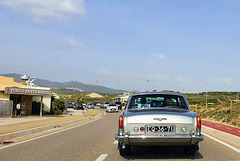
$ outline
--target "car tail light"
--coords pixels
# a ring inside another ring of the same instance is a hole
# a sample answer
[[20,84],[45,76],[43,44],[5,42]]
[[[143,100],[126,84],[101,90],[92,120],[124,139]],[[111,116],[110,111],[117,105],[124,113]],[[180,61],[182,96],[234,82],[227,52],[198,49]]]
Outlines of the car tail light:
[[197,126],[199,130],[201,127],[201,117],[199,115],[196,117],[197,122]]
[[123,122],[124,118],[122,114],[119,118],[119,128],[122,129],[123,127]]

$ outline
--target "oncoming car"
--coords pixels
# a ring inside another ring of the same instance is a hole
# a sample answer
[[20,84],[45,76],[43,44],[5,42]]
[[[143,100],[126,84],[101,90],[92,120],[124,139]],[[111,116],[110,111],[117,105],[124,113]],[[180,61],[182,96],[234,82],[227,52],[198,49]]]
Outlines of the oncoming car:
[[148,92],[146,93],[136,93],[130,96],[126,105],[126,110],[121,113],[119,117],[119,125],[118,132],[115,136],[115,139],[118,140],[118,147],[120,155],[125,156],[131,154],[131,146],[182,146],[185,154],[190,155],[194,155],[199,149],[198,143],[203,140],[204,136],[201,133],[201,120],[200,116],[196,113],[191,111],[185,96],[179,93],[165,92]]
[[94,109],[94,107],[93,103],[87,103],[86,106],[87,109]]
[[106,112],[118,112],[118,106],[115,104],[109,104],[106,108]]

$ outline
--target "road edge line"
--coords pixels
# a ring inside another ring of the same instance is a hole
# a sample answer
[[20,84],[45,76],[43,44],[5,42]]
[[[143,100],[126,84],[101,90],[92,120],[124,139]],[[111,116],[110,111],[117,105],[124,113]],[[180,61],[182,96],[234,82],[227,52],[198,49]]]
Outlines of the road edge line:
[[27,142],[28,142],[42,138],[48,136],[56,134],[62,132],[75,128],[82,126],[87,124],[98,120],[104,117],[102,116],[94,120],[92,120],[88,122],[78,125],[68,128],[60,130],[61,131],[58,131],[44,135],[38,137],[23,141],[9,145],[8,145],[1,147],[0,146],[0,150],[13,146]]
[[215,141],[217,141],[217,142],[222,144],[235,151],[239,153],[240,153],[240,149],[237,148],[233,146],[218,139],[213,137],[214,136],[211,136],[203,132],[201,133],[205,136],[206,136]]

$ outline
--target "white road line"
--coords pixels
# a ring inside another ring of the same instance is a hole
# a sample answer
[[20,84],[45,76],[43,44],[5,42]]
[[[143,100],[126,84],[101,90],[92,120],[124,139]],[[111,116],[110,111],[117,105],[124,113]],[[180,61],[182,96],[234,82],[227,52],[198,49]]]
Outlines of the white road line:
[[226,143],[211,136],[207,134],[202,132],[202,134],[203,134],[208,137],[222,144],[235,151],[239,153],[240,153],[240,149],[237,148],[232,146],[232,145]]
[[225,127],[226,129],[233,130],[231,128]]
[[219,125],[214,125],[220,127],[222,126]]
[[114,144],[118,144],[118,141],[116,140],[112,143]]
[[207,124],[212,124],[208,122],[207,122]]
[[0,147],[0,150],[3,149],[13,146],[27,142],[28,142],[42,138],[48,136],[56,134],[62,132],[72,129],[78,127],[82,126],[87,124],[98,120],[102,118],[104,116],[101,116],[101,117],[95,120],[90,121],[82,124],[78,125],[65,129],[51,133],[44,135],[43,135],[39,137],[34,138],[20,142],[13,144],[8,145],[3,147]]
[[108,155],[109,154],[102,154],[94,161],[104,161]]

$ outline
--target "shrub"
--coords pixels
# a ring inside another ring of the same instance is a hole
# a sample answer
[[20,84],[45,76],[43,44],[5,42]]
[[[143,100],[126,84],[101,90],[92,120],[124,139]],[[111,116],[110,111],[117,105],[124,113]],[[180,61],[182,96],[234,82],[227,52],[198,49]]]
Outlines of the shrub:
[[61,115],[63,112],[61,110],[57,110],[56,112],[55,110],[55,115]]
[[64,100],[62,99],[56,99],[53,103],[53,107],[57,110],[59,110],[64,111],[66,107],[66,104]]
[[51,115],[55,114],[56,110],[55,109],[51,109],[50,112]]

